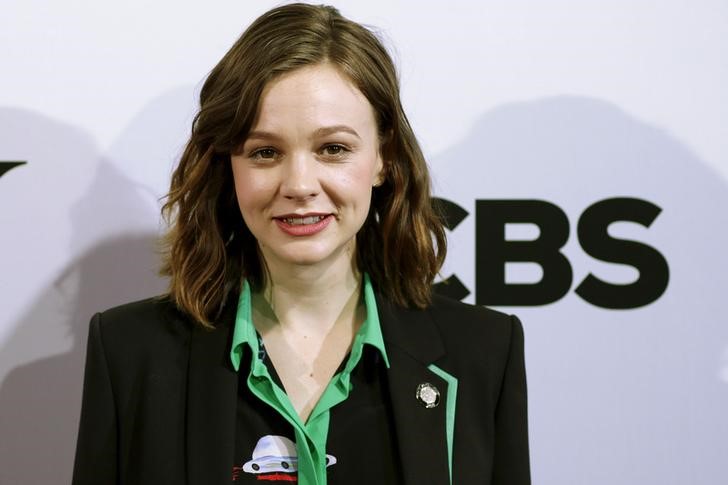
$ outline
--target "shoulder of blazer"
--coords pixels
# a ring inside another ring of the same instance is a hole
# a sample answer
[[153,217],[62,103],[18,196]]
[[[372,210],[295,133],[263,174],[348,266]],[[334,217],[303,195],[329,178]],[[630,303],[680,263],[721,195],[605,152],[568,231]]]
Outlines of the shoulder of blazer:
[[124,366],[137,364],[144,365],[156,362],[166,367],[175,364],[180,368],[185,367],[191,340],[198,334],[205,341],[222,339],[227,340],[234,322],[238,299],[233,294],[228,294],[213,329],[206,329],[196,323],[173,302],[169,296],[157,296],[120,305],[101,312],[92,319],[92,326],[96,322],[103,346],[109,354],[110,363],[115,361],[114,357],[118,357]]
[[482,353],[485,349],[505,355],[509,349],[515,317],[486,307],[468,304],[443,296],[435,295],[428,310],[443,339],[446,348],[454,348],[460,351]]
[[380,295],[378,299],[378,306],[386,342],[397,346],[424,363],[441,363],[456,375],[461,375],[465,372],[472,374],[479,370],[489,373],[502,371],[507,361],[516,327],[520,327],[517,318],[482,306],[471,305],[439,295],[434,295],[431,304],[423,309],[403,308],[392,303]]
[[457,325],[464,325],[475,324],[481,327],[484,323],[488,329],[492,330],[498,327],[509,327],[511,316],[502,312],[484,306],[468,304],[445,296],[434,294],[431,305],[427,309],[436,319],[448,322],[453,322]]
[[194,329],[194,323],[180,311],[176,307],[169,297],[161,296],[128,303],[108,309],[95,315],[91,324],[98,336],[98,342],[102,345],[112,377],[123,381],[135,379],[135,370],[147,373],[176,373],[186,368],[187,355],[191,333]]
[[512,351],[522,352],[523,340],[520,323],[516,317],[486,307],[468,304],[439,295],[434,295],[431,304],[423,309],[405,309],[392,304],[383,299],[385,336],[389,335],[389,343],[393,343],[426,364],[434,364],[459,379],[472,379],[479,382],[489,382],[493,384],[492,391],[497,390]]
[[461,349],[470,348],[472,344],[480,346],[486,345],[494,350],[499,347],[503,350],[507,351],[515,317],[483,306],[469,304],[440,295],[433,295],[431,304],[423,309],[402,308],[389,302],[384,298],[379,297],[379,305],[384,307],[385,319],[395,321],[395,325],[404,327],[397,330],[406,330],[409,334],[418,333],[419,330],[428,331],[433,324],[446,347],[451,347],[450,343]]
[[514,346],[523,346],[520,323],[516,317],[482,306],[471,305],[442,296],[435,296],[429,311],[441,336],[446,353],[443,363],[444,367],[451,368],[456,375],[502,375]]
[[164,335],[180,335],[189,333],[192,323],[176,306],[168,296],[157,296],[120,305],[106,310],[99,313],[99,325],[102,332],[105,336],[105,340],[138,341],[139,339]]

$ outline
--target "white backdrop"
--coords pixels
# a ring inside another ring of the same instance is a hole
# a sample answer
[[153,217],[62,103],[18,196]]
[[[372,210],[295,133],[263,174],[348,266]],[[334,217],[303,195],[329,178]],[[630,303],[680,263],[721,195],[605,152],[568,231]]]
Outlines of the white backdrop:
[[[607,1],[497,1],[399,2],[391,1],[335,2],[349,18],[380,28],[400,67],[404,104],[433,169],[436,194],[460,205],[470,214],[449,236],[451,250],[443,275],[455,274],[472,291],[475,286],[475,201],[479,199],[541,199],[559,206],[569,218],[571,233],[563,250],[573,269],[572,289],[556,303],[534,307],[500,307],[521,317],[525,326],[534,484],[728,484],[728,320],[722,307],[728,287],[728,50],[728,3],[719,0]],[[159,202],[187,134],[202,79],[253,18],[279,2],[119,2],[2,0],[0,22],[0,161],[28,161],[0,178],[0,484],[69,483],[78,417],[86,330],[93,311],[162,291],[164,283],[155,277],[154,239],[159,232]],[[640,276],[633,267],[602,262],[587,255],[576,238],[577,220],[589,205],[615,196],[647,200],[663,209],[651,226],[617,222],[608,230],[612,237],[637,240],[658,250],[668,262],[671,277],[665,294],[649,305],[629,310],[608,310],[588,303],[573,292],[588,273],[616,284],[627,284]],[[510,280],[538,281],[540,269],[529,266],[509,271]]]

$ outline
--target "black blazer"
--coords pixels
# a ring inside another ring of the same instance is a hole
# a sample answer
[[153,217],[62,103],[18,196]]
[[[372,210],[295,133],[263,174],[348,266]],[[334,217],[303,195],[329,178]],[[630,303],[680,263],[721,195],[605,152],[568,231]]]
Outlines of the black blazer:
[[[167,299],[149,299],[117,307],[93,316],[89,333],[81,417],[72,484],[152,484],[229,485],[234,456],[238,378],[228,358],[238,295],[231,295],[213,332],[197,327]],[[377,302],[390,367],[387,376],[404,479],[406,485],[445,485],[450,483],[446,425],[447,381],[428,368],[432,364],[458,379],[455,412],[452,483],[458,485],[522,485],[530,483],[522,324],[515,317],[437,296],[426,310],[410,310],[397,307],[378,295]],[[426,381],[438,387],[442,397],[438,406],[427,409],[416,397],[417,386]]]

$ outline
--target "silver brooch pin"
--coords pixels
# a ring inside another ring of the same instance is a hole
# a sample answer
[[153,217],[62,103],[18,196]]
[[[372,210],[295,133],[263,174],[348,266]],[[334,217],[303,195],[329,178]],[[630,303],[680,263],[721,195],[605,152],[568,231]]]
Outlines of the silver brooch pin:
[[418,385],[416,392],[416,398],[428,409],[438,406],[440,399],[440,393],[438,389],[433,385],[427,382]]

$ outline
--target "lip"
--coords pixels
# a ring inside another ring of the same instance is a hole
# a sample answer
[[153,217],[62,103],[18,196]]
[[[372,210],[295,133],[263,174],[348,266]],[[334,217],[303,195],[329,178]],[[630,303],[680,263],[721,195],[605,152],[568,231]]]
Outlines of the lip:
[[331,215],[331,213],[325,212],[327,213],[320,212],[297,213],[288,213],[279,215],[272,217],[275,219],[282,219],[294,217],[300,218],[304,217],[308,217],[325,216]]
[[[300,237],[310,236],[318,233],[324,230],[334,219],[333,214],[327,213],[308,213],[304,214],[287,214],[275,217],[274,220],[278,227],[285,233],[291,236]],[[299,218],[306,217],[316,217],[318,216],[324,216],[321,220],[315,223],[309,224],[289,224],[285,219],[293,217]]]

